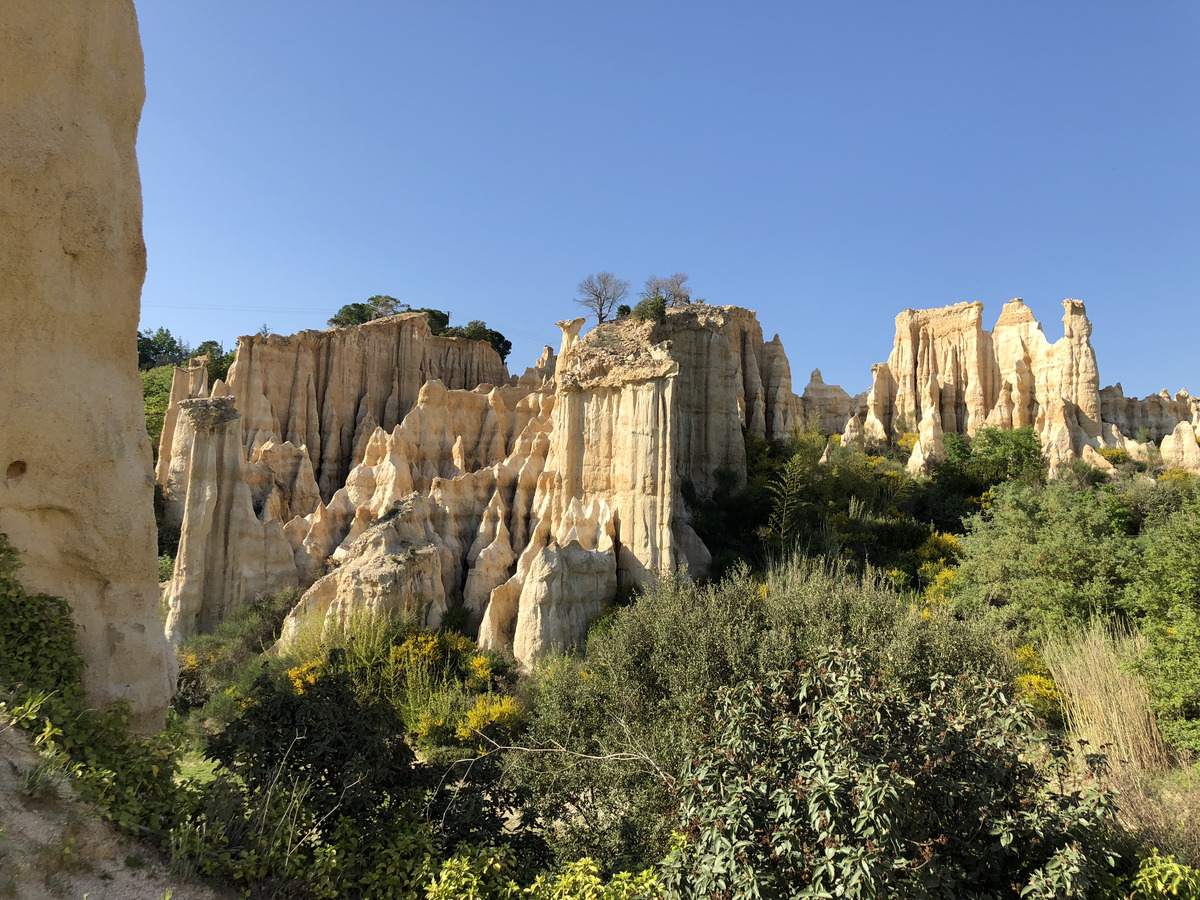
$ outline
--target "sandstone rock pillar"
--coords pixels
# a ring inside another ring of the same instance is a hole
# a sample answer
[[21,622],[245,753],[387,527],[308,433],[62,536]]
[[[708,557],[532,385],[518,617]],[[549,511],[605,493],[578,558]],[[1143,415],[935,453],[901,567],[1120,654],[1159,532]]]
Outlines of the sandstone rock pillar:
[[166,591],[168,614],[165,633],[174,644],[197,632],[211,632],[228,612],[261,593],[298,585],[292,549],[277,518],[260,520],[254,512],[250,488],[244,477],[245,465],[241,441],[241,421],[230,396],[181,401],[176,428],[173,467],[181,471],[184,517],[173,577]]
[[7,533],[25,563],[20,576],[27,589],[66,597],[75,612],[89,698],[98,704],[127,696],[142,728],[160,722],[171,690],[169,656],[158,619],[150,446],[144,428],[135,342],[145,265],[140,182],[134,147],[144,95],[143,59],[132,0],[90,0],[84,3],[48,3],[43,0],[5,0],[0,11],[0,308],[5,345],[0,374],[0,530]]

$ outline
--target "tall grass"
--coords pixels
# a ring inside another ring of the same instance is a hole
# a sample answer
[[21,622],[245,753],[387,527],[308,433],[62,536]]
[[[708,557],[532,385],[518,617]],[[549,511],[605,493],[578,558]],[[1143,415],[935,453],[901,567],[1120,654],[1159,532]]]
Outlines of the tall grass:
[[1143,679],[1129,671],[1129,664],[1144,652],[1147,642],[1137,633],[1110,629],[1096,621],[1088,627],[1069,637],[1053,640],[1043,647],[1042,655],[1064,699],[1066,721],[1075,736],[1088,742],[1090,751],[1103,750],[1109,754],[1113,785],[1118,793],[1118,822],[1141,844],[1174,854],[1182,864],[1200,866],[1200,766],[1192,766],[1190,760],[1172,756],[1161,738]]
[[1051,640],[1043,648],[1042,655],[1064,699],[1066,721],[1077,737],[1087,741],[1092,749],[1107,748],[1112,769],[1129,769],[1141,773],[1158,773],[1168,769],[1170,758],[1150,706],[1150,699],[1143,679],[1127,670],[1126,664],[1142,654],[1148,644],[1139,634],[1123,630],[1113,630],[1094,620],[1089,626],[1068,638]]

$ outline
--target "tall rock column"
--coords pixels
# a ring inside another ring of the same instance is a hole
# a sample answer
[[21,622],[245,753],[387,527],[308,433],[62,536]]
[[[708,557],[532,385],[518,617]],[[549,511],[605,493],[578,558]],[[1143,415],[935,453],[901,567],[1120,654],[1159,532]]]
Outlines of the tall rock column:
[[197,632],[210,633],[227,613],[259,594],[297,585],[298,581],[292,550],[280,523],[265,511],[263,520],[255,515],[250,488],[245,479],[245,462],[241,442],[241,421],[231,397],[185,400],[180,403],[174,443],[173,469],[179,468],[184,512],[179,549],[172,580],[166,591],[167,612],[166,635],[174,644]]
[[66,597],[74,611],[89,697],[98,704],[126,696],[142,728],[160,722],[171,690],[167,647],[158,620],[150,445],[145,434],[135,343],[145,262],[140,182],[134,147],[144,96],[143,59],[132,0],[89,0],[85,3],[48,3],[43,0],[5,0],[0,11],[0,307],[6,346],[0,372],[0,530],[8,534],[25,564],[19,575],[27,589]]

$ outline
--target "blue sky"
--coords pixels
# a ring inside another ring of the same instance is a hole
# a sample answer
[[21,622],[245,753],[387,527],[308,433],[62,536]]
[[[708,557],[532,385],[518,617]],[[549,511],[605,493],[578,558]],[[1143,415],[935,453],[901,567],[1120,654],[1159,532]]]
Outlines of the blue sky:
[[582,276],[607,269],[639,286],[648,275],[687,272],[698,296],[757,309],[767,337],[782,335],[799,393],[814,366],[853,393],[869,386],[871,365],[888,357],[898,311],[982,299],[989,328],[1007,299],[1024,296],[1052,341],[1061,336],[1061,299],[1082,298],[1093,321],[1102,385],[1121,380],[1128,395],[1200,387],[1196,348],[1200,292],[1200,4],[1193,2],[858,2],[790,3],[318,2],[140,0],[138,9],[146,58],[148,96],[139,139],[149,266],[143,298],[142,327],[166,326],[193,345],[211,337],[228,345],[264,323],[279,334],[319,327],[341,305],[384,292],[412,305],[449,309],[456,324],[481,317],[513,339],[510,369],[520,371],[559,336],[553,322],[581,314],[571,301]]

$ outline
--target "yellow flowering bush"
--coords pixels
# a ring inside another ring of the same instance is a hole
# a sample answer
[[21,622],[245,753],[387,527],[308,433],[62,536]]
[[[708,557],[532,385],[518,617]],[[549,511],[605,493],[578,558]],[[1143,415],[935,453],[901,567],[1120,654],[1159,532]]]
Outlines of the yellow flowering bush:
[[309,661],[287,671],[286,676],[298,695],[303,695],[316,681],[324,672],[324,664],[316,661]]
[[1018,674],[1015,680],[1018,695],[1032,706],[1037,715],[1053,725],[1061,725],[1063,721],[1063,698],[1047,666],[1035,648],[1029,644],[1016,649],[1014,653]]
[[471,691],[477,693],[485,692],[490,685],[493,675],[491,660],[485,654],[475,654],[470,658],[467,668],[466,686]]
[[423,671],[431,674],[440,675],[465,670],[468,660],[477,654],[476,645],[468,637],[452,632],[422,632],[411,636],[391,650],[391,661],[407,671]]
[[412,730],[418,746],[424,748],[449,745],[454,743],[456,732],[455,722],[443,711],[437,710],[425,710],[419,716]]
[[524,711],[511,695],[500,696],[488,694],[478,697],[474,706],[469,709],[457,728],[456,735],[460,742],[466,744],[477,740],[482,735],[501,743],[509,742],[517,735],[521,727]]
[[926,605],[930,606],[948,602],[950,598],[953,584],[956,577],[956,570],[947,568],[943,566],[928,582],[922,596]]

